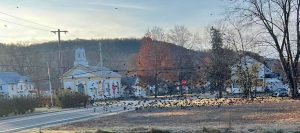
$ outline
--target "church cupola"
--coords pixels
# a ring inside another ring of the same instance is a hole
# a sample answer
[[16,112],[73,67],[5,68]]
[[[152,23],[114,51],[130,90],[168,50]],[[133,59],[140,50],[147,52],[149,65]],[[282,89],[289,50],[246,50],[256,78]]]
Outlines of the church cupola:
[[77,48],[75,52],[75,57],[74,66],[79,65],[88,66],[88,61],[86,59],[85,50],[82,48]]

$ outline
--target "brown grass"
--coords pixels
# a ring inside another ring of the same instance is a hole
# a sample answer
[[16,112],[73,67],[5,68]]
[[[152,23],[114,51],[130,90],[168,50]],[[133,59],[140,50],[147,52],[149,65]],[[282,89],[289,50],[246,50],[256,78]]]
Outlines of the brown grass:
[[300,101],[288,100],[283,100],[285,101],[275,102],[260,103],[237,105],[230,105],[218,107],[216,106],[192,107],[185,109],[176,108],[152,109],[146,109],[139,111],[134,111],[117,115],[104,117],[83,122],[79,122],[51,128],[51,130],[68,130],[91,129],[89,130],[106,129],[121,132],[125,132],[134,129],[148,129],[155,128],[174,131],[178,132],[187,131],[195,132],[203,130],[203,127],[208,128],[219,129],[224,131],[241,132],[263,132],[267,130],[279,130],[281,129],[285,131],[300,131]]

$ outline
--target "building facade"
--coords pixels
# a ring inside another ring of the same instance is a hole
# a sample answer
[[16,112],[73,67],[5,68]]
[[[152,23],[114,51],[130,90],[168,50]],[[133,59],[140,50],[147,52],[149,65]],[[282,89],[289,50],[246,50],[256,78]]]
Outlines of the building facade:
[[139,97],[143,97],[147,96],[147,87],[145,87],[140,83],[140,79],[137,77],[125,77],[121,79],[122,86],[124,91],[124,96],[127,97],[132,97],[130,96]]
[[117,98],[123,96],[123,92],[121,86],[121,75],[116,72],[113,71],[108,68],[101,66],[89,66],[87,61],[86,58],[84,49],[83,49],[78,48],[75,52],[75,56],[74,67],[69,70],[65,73],[64,72],[63,79],[64,89],[70,89],[70,90],[88,95],[91,99],[96,99]]
[[19,74],[16,72],[0,72],[0,95],[11,98],[13,97],[28,96],[32,96],[31,91],[34,90],[34,86],[29,77],[23,76]]
[[270,69],[264,64],[260,62],[249,56],[245,56],[240,59],[240,61],[235,64],[231,67],[231,84],[229,88],[227,88],[227,92],[234,93],[243,93],[243,88],[241,84],[241,80],[251,80],[251,81],[253,85],[252,90],[256,90],[258,92],[264,92],[267,90],[265,89],[270,89],[272,91],[276,90],[279,87],[283,87],[283,85],[282,81],[277,78],[279,77],[273,76],[268,76],[270,75],[274,75],[274,74],[271,69]]

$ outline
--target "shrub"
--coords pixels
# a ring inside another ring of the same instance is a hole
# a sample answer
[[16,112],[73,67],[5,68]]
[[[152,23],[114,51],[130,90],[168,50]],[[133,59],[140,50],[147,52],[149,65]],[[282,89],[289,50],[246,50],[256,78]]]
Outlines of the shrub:
[[14,105],[15,109],[15,114],[25,114],[27,111],[32,112],[34,111],[35,107],[37,107],[37,98],[29,97],[14,97],[13,100]]
[[264,133],[283,133],[283,130],[279,129],[281,130],[274,130],[268,131],[264,131]]
[[221,133],[221,131],[217,129],[212,129],[204,127],[203,128],[203,133]]
[[97,130],[96,133],[116,133],[114,132],[101,130]]
[[[51,98],[50,97],[46,97],[40,96],[38,97],[37,98],[37,102],[38,100],[37,106],[40,107],[47,107],[51,106]],[[55,103],[54,99],[53,97],[54,105]]]
[[12,111],[13,113],[15,109],[14,108],[13,100],[12,99],[4,98],[0,98],[0,107],[1,105],[0,112],[0,117],[6,116],[12,113]]
[[152,128],[148,133],[171,133],[171,131],[165,130],[156,129]]
[[37,106],[37,100],[36,98],[28,97],[16,97],[12,98],[0,98],[0,117],[6,116],[13,113],[16,114],[25,114],[27,112],[33,112],[34,110]]
[[60,107],[65,108],[82,107],[86,107],[88,100],[88,96],[84,94],[79,93],[67,92],[63,92],[61,93],[57,93],[56,97],[55,98],[56,104],[57,102],[56,106],[62,106]]

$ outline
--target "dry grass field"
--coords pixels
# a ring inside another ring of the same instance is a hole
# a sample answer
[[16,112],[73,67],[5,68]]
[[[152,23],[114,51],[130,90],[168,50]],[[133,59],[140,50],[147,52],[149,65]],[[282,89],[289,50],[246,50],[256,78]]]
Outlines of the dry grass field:
[[182,108],[177,107],[161,108],[150,108],[139,110],[112,116],[108,116],[82,122],[78,122],[50,128],[46,129],[49,132],[61,132],[65,131],[72,132],[86,131],[89,130],[94,131],[101,130],[117,132],[146,132],[150,129],[156,129],[167,130],[173,132],[282,132],[293,132],[300,131],[300,101],[296,100],[272,100],[274,101],[259,103],[256,102],[252,103],[231,105],[211,106],[202,106]]

